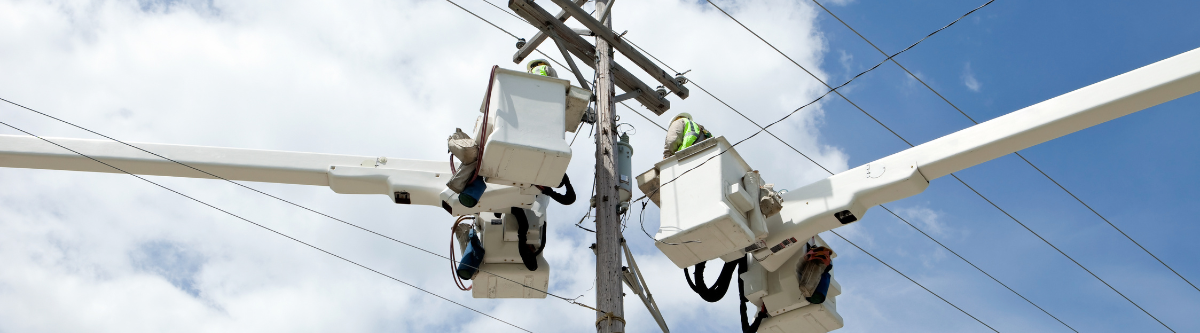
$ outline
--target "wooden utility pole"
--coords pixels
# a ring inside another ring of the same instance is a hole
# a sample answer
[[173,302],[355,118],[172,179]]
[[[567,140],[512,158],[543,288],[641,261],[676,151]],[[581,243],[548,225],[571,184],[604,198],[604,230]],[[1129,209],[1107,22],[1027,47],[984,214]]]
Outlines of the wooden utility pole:
[[[615,89],[612,74],[612,46],[605,39],[597,37],[596,42],[597,64],[595,68],[597,72],[596,94],[597,98],[596,172],[597,184],[596,202],[597,218],[596,239],[597,308],[605,313],[598,313],[597,332],[602,333],[624,332],[623,306],[622,263],[620,239],[621,235],[618,213],[619,201],[615,143],[617,138],[615,131]],[[597,0],[595,16],[603,19],[602,24],[611,31],[612,13],[604,15],[613,0]]]
[[[670,102],[665,99],[666,94],[658,92],[613,61],[614,49],[623,53],[632,62],[664,86],[659,88],[668,90],[680,98],[687,98],[689,93],[681,77],[673,77],[621,39],[622,35],[611,31],[611,7],[614,0],[597,0],[594,15],[589,15],[580,5],[588,0],[549,0],[563,9],[558,15],[552,15],[533,0],[509,0],[508,7],[540,31],[525,43],[518,43],[518,51],[513,57],[514,63],[519,63],[548,38],[553,39],[563,56],[570,63],[571,54],[593,67],[598,75],[594,93],[597,98],[596,145],[596,187],[595,206],[597,219],[596,240],[597,308],[600,312],[596,324],[599,333],[624,332],[622,250],[618,207],[620,203],[618,173],[616,160],[615,103],[620,100],[635,99],[658,116],[670,109]],[[569,18],[573,18],[589,29],[575,29],[563,24]],[[582,86],[586,86],[578,69],[571,65],[571,70]],[[580,34],[596,36],[595,47],[583,39]],[[657,305],[648,305],[652,312],[657,313]],[[626,93],[616,96],[617,86]]]

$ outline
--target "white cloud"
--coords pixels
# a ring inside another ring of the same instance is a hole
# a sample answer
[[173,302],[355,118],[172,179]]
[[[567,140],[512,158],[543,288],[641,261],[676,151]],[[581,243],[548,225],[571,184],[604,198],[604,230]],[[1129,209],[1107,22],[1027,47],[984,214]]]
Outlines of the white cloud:
[[948,231],[947,227],[941,219],[941,213],[927,207],[921,206],[911,207],[896,209],[898,213],[905,217],[908,222],[913,223],[925,231],[934,235],[945,235]]
[[[490,65],[510,66],[513,39],[443,1],[114,1],[62,0],[0,2],[0,90],[4,97],[123,140],[445,160],[444,137],[456,127],[467,127],[474,118]],[[0,177],[0,262],[0,331],[511,331],[507,326],[329,256],[127,176],[3,168]],[[619,29],[659,58],[693,72],[687,75],[761,123],[770,122],[815,97],[821,86],[712,8],[691,2],[660,0],[619,4],[614,18]],[[595,314],[558,300],[480,300],[454,289],[445,261],[244,190],[216,181],[152,177],[163,184],[370,267],[534,331],[590,331]],[[324,188],[255,183],[258,188],[427,249],[445,249],[450,218],[439,208],[398,206],[381,196],[338,195]],[[699,303],[674,268],[637,230],[630,230],[639,261],[672,328],[734,329],[737,325],[736,294],[716,304]],[[817,69],[826,50],[810,4],[770,1],[721,4],[809,69]],[[547,257],[553,267],[551,291],[594,305],[591,235],[569,226],[583,213],[583,204],[554,208]],[[783,188],[794,188],[825,175],[765,135],[738,148],[746,160]],[[822,112],[819,104],[778,125],[773,132],[835,171],[846,170],[846,153],[820,140]],[[694,88],[688,101],[673,100],[674,112],[690,112],[715,133],[739,140],[753,132],[746,122]],[[94,139],[93,135],[10,106],[0,106],[2,120],[40,135]],[[661,132],[622,108],[623,121],[637,125],[635,168],[648,168],[657,158]],[[530,36],[535,30],[482,2],[455,1],[518,35]],[[570,171],[576,179],[590,179],[592,150],[581,137]],[[629,297],[625,310],[633,332],[656,328],[638,300]],[[560,59],[553,44],[541,48]],[[662,12],[673,12],[671,21],[659,19]]]
[[975,92],[979,92],[981,90],[982,84],[977,80],[969,62],[965,64],[962,76],[963,82],[966,87],[971,90]]
[[848,75],[852,75],[857,73],[852,73],[853,55],[849,53],[844,50],[838,50],[840,54],[839,59],[839,63],[847,74]]

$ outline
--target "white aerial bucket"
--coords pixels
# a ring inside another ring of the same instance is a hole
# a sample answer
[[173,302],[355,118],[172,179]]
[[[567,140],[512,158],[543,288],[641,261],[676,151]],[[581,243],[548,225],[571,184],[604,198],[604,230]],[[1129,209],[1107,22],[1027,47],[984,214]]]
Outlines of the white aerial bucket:
[[[783,268],[772,272],[765,269],[763,265],[752,259],[748,261],[750,268],[739,276],[745,282],[744,295],[750,302],[767,310],[770,317],[763,320],[759,327],[759,332],[808,333],[825,333],[844,327],[843,319],[837,312],[836,299],[841,293],[841,287],[836,278],[835,270],[829,272],[831,276],[830,283],[824,302],[820,304],[810,304],[799,287],[799,280],[796,267],[804,256],[803,252],[793,255],[784,264]],[[811,245],[816,246],[829,246],[818,236],[814,236]],[[836,251],[830,258],[836,258]]]
[[[479,175],[487,178],[488,183],[522,187],[532,185],[539,185],[557,187],[561,181],[571,158],[571,148],[565,140],[564,131],[566,127],[567,99],[570,83],[566,80],[497,68],[492,86],[490,102],[488,106],[487,132]],[[480,127],[477,121],[475,133],[479,137]]]
[[[656,164],[661,188],[659,192],[660,224],[655,245],[681,269],[734,252],[741,251],[765,234],[759,235],[751,228],[747,213],[760,215],[755,204],[759,200],[742,188],[742,177],[751,169],[723,136],[702,141]],[[696,168],[672,183],[662,185],[693,168]]]
[[[519,253],[519,244],[517,234],[517,219],[510,214],[503,214],[496,218],[492,213],[476,214],[476,228],[485,252],[482,262],[478,267],[480,271],[473,277],[472,298],[545,298],[551,268],[544,258],[544,253],[536,255],[537,270],[529,271]],[[525,210],[529,225],[527,245],[537,246],[541,241],[541,228],[545,222],[544,211]],[[465,247],[460,241],[460,248]]]

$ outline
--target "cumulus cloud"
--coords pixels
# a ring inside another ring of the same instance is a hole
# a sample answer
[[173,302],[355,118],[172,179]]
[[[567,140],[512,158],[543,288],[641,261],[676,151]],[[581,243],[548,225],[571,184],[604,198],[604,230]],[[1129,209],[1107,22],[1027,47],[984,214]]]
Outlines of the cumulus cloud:
[[977,80],[969,62],[965,64],[962,75],[963,84],[972,91],[977,92],[981,91],[982,84]]
[[[384,1],[60,0],[0,2],[0,91],[4,97],[120,139],[134,141],[445,160],[444,138],[456,127],[470,127],[492,64],[512,68],[513,39],[445,1]],[[0,170],[0,231],[0,331],[511,331],[510,327],[127,176],[54,171],[5,169]],[[618,30],[630,29],[629,38],[704,86],[760,123],[771,122],[812,99],[823,87],[705,4],[667,0],[620,3],[614,15]],[[535,331],[580,331],[593,329],[594,312],[557,300],[476,300],[452,287],[446,261],[228,184],[207,180],[151,177],[162,184],[425,289]],[[449,239],[446,226],[453,221],[439,208],[394,205],[384,196],[337,195],[326,188],[254,183],[254,187],[427,249],[444,249]],[[736,296],[715,304],[700,303],[679,277],[679,272],[636,228],[627,236],[673,330],[734,330],[738,325]],[[782,1],[719,3],[809,69],[817,69],[827,51],[811,4]],[[551,207],[550,241],[545,255],[553,268],[550,291],[594,305],[592,235],[570,226],[583,214],[584,206]],[[781,188],[795,188],[825,175],[767,135],[738,146],[743,158]],[[775,127],[773,132],[835,171],[846,169],[847,154],[819,138],[823,112],[818,103]],[[689,100],[673,100],[673,112],[689,112],[714,132],[737,140],[753,133],[751,125],[693,87]],[[96,138],[88,133],[11,106],[0,106],[2,120],[42,136]],[[657,158],[661,131],[621,107],[622,121],[636,126],[634,168],[648,169]],[[531,36],[535,29],[479,1],[456,1],[517,35]],[[585,132],[578,140],[569,172],[577,179],[590,179],[593,151]],[[631,332],[657,329],[638,300],[629,298],[625,309]],[[649,208],[646,224],[654,232],[657,209]],[[541,48],[558,59],[557,49],[548,41]],[[657,117],[638,109],[663,124],[670,115]],[[672,12],[672,20],[660,20],[662,12]]]

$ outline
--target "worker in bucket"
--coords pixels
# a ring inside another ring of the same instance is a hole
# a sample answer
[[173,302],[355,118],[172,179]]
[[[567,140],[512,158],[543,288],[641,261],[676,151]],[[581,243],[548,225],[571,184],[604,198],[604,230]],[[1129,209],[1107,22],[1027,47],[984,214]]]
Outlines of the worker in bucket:
[[688,113],[678,113],[672,120],[666,134],[663,154],[665,159],[673,155],[677,152],[687,148],[696,143],[712,137],[712,136],[703,126],[696,123]]
[[528,62],[526,68],[529,73],[545,76],[557,78],[556,71],[552,68],[547,60],[543,59],[536,59]]

